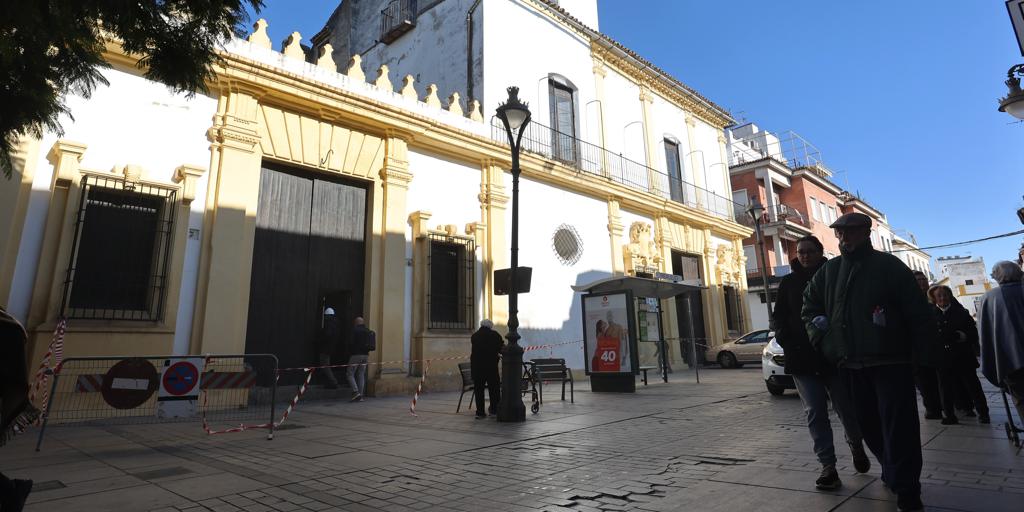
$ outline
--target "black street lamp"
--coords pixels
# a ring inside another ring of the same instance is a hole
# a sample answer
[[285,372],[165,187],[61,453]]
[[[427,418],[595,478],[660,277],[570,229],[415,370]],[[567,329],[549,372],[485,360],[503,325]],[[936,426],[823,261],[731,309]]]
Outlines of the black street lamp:
[[761,219],[765,212],[765,207],[756,200],[748,206],[747,212],[754,221],[757,241],[760,248],[761,264],[761,271],[765,295],[765,302],[767,307],[769,327],[771,326],[773,313],[772,308],[767,260],[764,237],[761,227]]
[[1018,64],[1011,67],[1007,73],[1007,78],[1005,82],[1008,88],[1007,96],[999,100],[999,111],[1008,113],[1017,119],[1024,120],[1024,92],[1021,88],[1021,77],[1024,77],[1024,64]]
[[517,343],[520,338],[518,331],[518,213],[519,180],[520,172],[519,158],[522,137],[531,116],[528,105],[520,101],[518,97],[519,88],[514,86],[507,88],[508,100],[497,108],[497,117],[503,122],[511,148],[512,162],[511,170],[513,179],[512,198],[511,259],[509,293],[508,344],[504,347],[502,357],[502,390],[497,419],[502,422],[525,422],[525,409],[520,390],[523,367],[523,348]]

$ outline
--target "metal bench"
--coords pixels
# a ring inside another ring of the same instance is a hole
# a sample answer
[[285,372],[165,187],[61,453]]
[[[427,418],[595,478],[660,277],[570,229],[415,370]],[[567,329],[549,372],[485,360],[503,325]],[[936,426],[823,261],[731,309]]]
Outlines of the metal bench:
[[639,370],[642,374],[642,380],[644,385],[647,386],[648,384],[648,370],[659,370],[658,366],[639,366]]
[[535,378],[540,384],[540,402],[543,403],[543,387],[545,381],[560,381],[562,386],[561,395],[561,400],[565,401],[565,386],[568,382],[570,391],[570,402],[574,403],[573,387],[574,383],[571,371],[565,364],[565,359],[559,358],[544,358],[531,360],[534,366]]

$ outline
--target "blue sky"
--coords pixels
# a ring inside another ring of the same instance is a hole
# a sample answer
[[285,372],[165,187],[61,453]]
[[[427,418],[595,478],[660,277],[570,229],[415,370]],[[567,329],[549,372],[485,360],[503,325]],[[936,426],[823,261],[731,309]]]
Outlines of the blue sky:
[[[861,0],[854,2],[795,0],[767,2],[760,0],[707,1],[685,0],[599,0],[600,30],[637,52],[740,117],[775,132],[794,130],[818,147],[827,166],[841,172],[834,179],[886,213],[893,228],[911,230],[923,246],[973,239],[1023,229],[1014,212],[1024,204],[1024,124],[997,110],[997,98],[1005,94],[1004,74],[1011,65],[1022,61],[1003,0]],[[308,38],[320,30],[339,0],[267,0],[263,13],[275,44],[295,29]],[[1022,237],[1018,236],[958,248],[930,251],[933,257],[955,254],[982,255],[989,267],[1000,259],[1015,259]]]

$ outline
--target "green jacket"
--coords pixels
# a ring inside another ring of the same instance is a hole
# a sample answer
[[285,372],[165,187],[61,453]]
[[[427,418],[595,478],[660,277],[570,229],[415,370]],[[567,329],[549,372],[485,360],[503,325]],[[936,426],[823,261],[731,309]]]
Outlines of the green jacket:
[[[853,368],[904,363],[931,363],[937,354],[928,345],[934,344],[936,324],[927,300],[916,284],[912,271],[897,257],[874,250],[868,241],[858,248],[826,262],[812,278],[805,290],[801,316],[806,325],[811,343],[830,363]],[[829,324],[825,330],[818,329],[811,321],[817,316],[825,316]]]

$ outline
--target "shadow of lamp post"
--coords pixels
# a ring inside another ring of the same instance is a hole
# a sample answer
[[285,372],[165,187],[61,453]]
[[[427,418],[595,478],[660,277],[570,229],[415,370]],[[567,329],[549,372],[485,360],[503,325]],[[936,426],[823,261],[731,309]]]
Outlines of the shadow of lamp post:
[[501,104],[496,110],[497,116],[504,125],[511,149],[512,165],[511,170],[513,179],[512,194],[511,261],[508,305],[509,309],[508,332],[507,336],[508,344],[504,347],[502,357],[502,391],[498,411],[498,422],[525,422],[525,409],[520,390],[523,367],[523,348],[519,345],[518,294],[519,281],[518,276],[518,220],[519,182],[520,170],[519,159],[522,137],[529,122],[531,114],[526,103],[520,101],[518,97],[519,87],[508,87],[507,91],[509,96],[506,102]]

